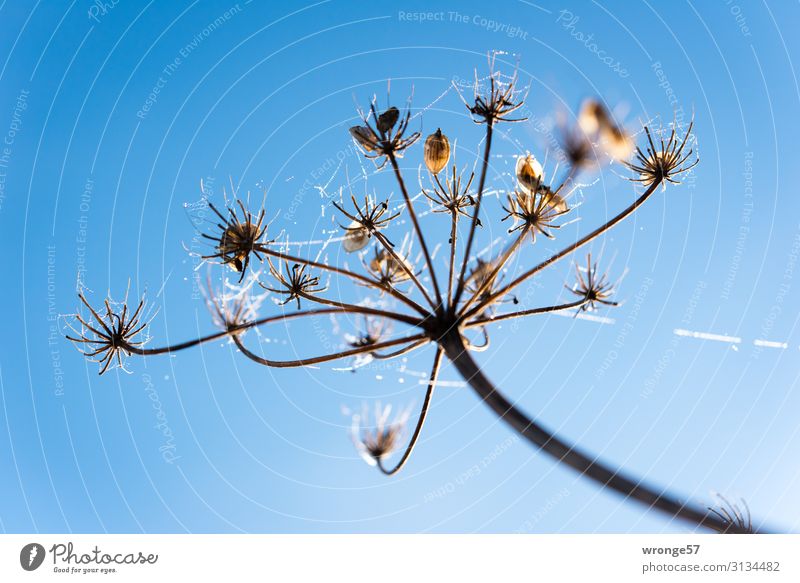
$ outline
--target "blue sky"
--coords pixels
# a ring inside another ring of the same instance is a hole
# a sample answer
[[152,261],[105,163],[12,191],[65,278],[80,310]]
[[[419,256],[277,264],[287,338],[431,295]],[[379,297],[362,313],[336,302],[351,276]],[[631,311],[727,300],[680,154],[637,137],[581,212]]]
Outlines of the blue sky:
[[[200,179],[217,202],[230,179],[260,203],[264,189],[273,232],[283,231],[314,255],[333,228],[330,203],[313,187],[327,184],[332,191],[348,177],[384,197],[400,196],[389,175],[377,174],[354,153],[347,129],[373,94],[402,106],[413,89],[414,128],[426,134],[440,127],[454,140],[459,164],[472,165],[481,137],[450,83],[485,74],[487,51],[502,51],[498,64],[528,85],[528,123],[503,128],[488,177],[494,190],[510,188],[514,156],[529,151],[545,159],[550,127],[560,112],[570,119],[584,98],[597,95],[636,133],[644,123],[695,118],[700,164],[684,184],[655,195],[643,210],[592,247],[615,276],[625,275],[618,294],[624,304],[596,321],[551,315],[496,330],[491,349],[477,357],[491,379],[542,422],[612,463],[687,497],[710,503],[713,492],[746,499],[756,518],[797,531],[800,513],[798,349],[797,274],[800,226],[794,174],[800,98],[795,70],[798,42],[788,25],[799,18],[797,3],[599,3],[585,4],[445,2],[432,13],[428,3],[319,2],[315,4],[80,2],[0,4],[0,231],[7,262],[0,298],[7,307],[0,363],[0,528],[10,532],[684,532],[686,528],[601,491],[513,437],[446,365],[424,435],[407,469],[388,480],[360,460],[349,439],[347,409],[378,400],[400,407],[423,400],[419,376],[426,374],[434,354],[428,347],[400,361],[348,372],[330,366],[306,370],[273,370],[243,359],[229,344],[215,343],[170,357],[136,359],[102,377],[63,338],[63,315],[75,311],[78,274],[94,300],[144,293],[158,310],[151,325],[152,346],[214,331],[197,287],[196,261],[187,250],[196,234],[189,205],[201,199]],[[582,177],[576,221],[549,240],[526,246],[516,266],[532,264],[628,205],[635,191],[614,166]],[[274,327],[246,340],[277,356],[317,354],[342,345],[355,322],[322,320]],[[519,293],[531,308],[562,298],[573,267],[565,261]],[[488,196],[480,249],[506,232],[498,199]],[[436,241],[446,240],[447,219],[427,214],[421,221]],[[402,161],[407,175],[416,184],[422,146],[415,146]],[[348,300],[364,297],[363,290],[331,287]],[[261,313],[279,311],[268,298]]]

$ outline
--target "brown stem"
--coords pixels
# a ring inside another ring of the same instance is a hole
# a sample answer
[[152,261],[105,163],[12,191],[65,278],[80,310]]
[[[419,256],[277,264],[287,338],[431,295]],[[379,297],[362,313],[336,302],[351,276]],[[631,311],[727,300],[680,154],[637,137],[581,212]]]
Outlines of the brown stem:
[[470,262],[470,255],[477,226],[488,167],[493,133],[493,118],[488,118],[486,123],[487,127],[481,173],[479,180],[478,189],[476,195],[476,203],[470,227],[465,253],[460,272],[456,294],[453,302],[453,306],[457,306],[464,289],[466,281],[465,276],[466,269]]
[[379,469],[386,475],[390,476],[397,473],[402,469],[409,458],[417,442],[426,419],[441,364],[443,352],[441,348],[437,347],[426,393],[414,432],[401,458],[393,468],[389,469],[385,468],[380,457],[377,461]]
[[470,328],[478,326],[484,326],[489,324],[531,315],[550,313],[574,308],[578,308],[587,303],[587,298],[582,298],[573,302],[557,305],[536,308],[498,315],[469,321],[464,324],[464,328]]
[[[141,348],[127,344],[123,347],[130,353],[142,356],[165,354],[175,352],[229,336],[249,329],[276,322],[317,315],[356,313],[394,319],[401,315],[365,307],[353,306],[347,309],[339,307],[292,312],[264,318],[232,327],[222,331],[180,343],[163,347],[153,348]],[[423,322],[419,320],[412,324],[420,328]],[[412,323],[403,316],[402,323]]]
[[741,527],[723,522],[720,518],[693,504],[681,501],[664,491],[660,491],[613,469],[561,439],[527,416],[493,386],[466,349],[459,333],[455,331],[442,338],[441,344],[447,356],[470,386],[495,414],[532,444],[557,460],[571,467],[588,478],[626,497],[637,501],[648,507],[657,509],[673,517],[682,519],[691,523],[721,532],[746,532]]
[[398,345],[419,340],[425,337],[424,333],[419,335],[410,336],[377,343],[370,346],[355,348],[327,355],[291,361],[281,361],[265,359],[255,354],[246,348],[241,341],[238,335],[233,335],[233,341],[242,353],[248,358],[262,365],[277,368],[287,368],[300,367],[318,364],[361,354],[368,353],[376,349],[387,348]]
[[434,288],[437,303],[434,308],[438,311],[441,311],[442,299],[432,261],[427,246],[426,242],[420,227],[409,195],[397,161],[393,151],[389,151],[387,156],[391,164],[398,182],[412,221],[415,232],[420,243],[427,266],[430,273]]
[[[259,244],[254,249],[256,252],[288,261],[302,264],[346,276],[358,282],[372,287],[376,286],[375,281],[367,277],[351,271],[331,265],[287,254],[272,250],[263,244]],[[396,290],[392,289],[386,289],[390,294],[424,316],[429,315],[427,311],[421,306]]]
[[[376,231],[372,234],[380,242],[383,247],[393,258],[404,272],[420,291],[432,309],[436,310],[436,303],[431,299],[424,286],[413,271],[399,255],[385,236],[381,233]],[[394,290],[397,294],[401,293],[389,286],[385,289]]]
[[620,213],[593,231],[541,263],[525,272],[510,283],[485,299],[465,316],[465,318],[472,317],[503,296],[532,276],[595,239],[635,212],[655,191],[663,180],[659,178],[654,181],[636,201]]
[[424,346],[430,342],[430,338],[425,338],[392,352],[384,353],[372,353],[371,355],[374,359],[383,360],[391,359],[408,353],[420,347]]

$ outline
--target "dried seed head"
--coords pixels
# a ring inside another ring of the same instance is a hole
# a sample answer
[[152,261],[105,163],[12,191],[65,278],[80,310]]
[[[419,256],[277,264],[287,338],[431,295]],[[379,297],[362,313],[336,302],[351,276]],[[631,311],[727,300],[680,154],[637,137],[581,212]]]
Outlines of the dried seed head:
[[438,174],[448,163],[450,156],[450,144],[448,138],[441,132],[440,128],[435,133],[428,136],[425,142],[424,149],[424,159],[427,169],[433,174]]
[[[218,216],[222,223],[218,223],[218,227],[222,229],[221,233],[212,235],[203,233],[203,237],[215,243],[215,253],[202,256],[203,259],[215,259],[241,274],[240,281],[242,281],[249,265],[250,255],[255,255],[260,261],[259,246],[263,244],[267,228],[264,224],[265,211],[263,207],[256,216],[247,210],[242,201],[237,199],[236,206],[228,207],[228,215],[223,214],[212,203],[208,203],[209,208]],[[242,213],[241,219],[237,214],[237,205]]]
[[676,124],[674,124],[667,140],[659,139],[660,145],[657,146],[649,128],[644,127],[648,142],[644,152],[638,146],[633,162],[623,162],[624,165],[638,175],[630,181],[639,182],[648,187],[655,183],[661,183],[663,189],[666,189],[666,183],[679,184],[678,176],[691,170],[700,160],[696,157],[690,161],[693,156],[691,145],[687,150],[687,145],[691,140],[693,124],[693,120],[689,125],[683,138],[679,138],[676,133]]
[[549,186],[542,184],[538,190],[538,194],[545,200],[545,204],[557,211],[561,213],[565,213],[570,209],[564,198],[560,196],[557,192],[553,192]]
[[516,176],[519,186],[524,190],[535,193],[538,189],[544,177],[544,173],[541,164],[537,161],[533,155],[529,154],[528,155],[519,157],[516,164]]
[[378,116],[377,127],[379,132],[386,133],[392,130],[399,118],[399,111],[397,107],[392,106]]
[[719,500],[719,504],[715,507],[708,507],[709,511],[724,523],[724,527],[717,529],[719,533],[723,534],[736,533],[754,533],[750,511],[746,501],[740,500],[742,507],[740,508],[738,504],[733,503],[721,494],[715,494]]
[[615,293],[614,285],[608,281],[606,273],[598,273],[598,268],[596,263],[592,263],[591,254],[588,253],[585,274],[576,262],[576,282],[573,287],[565,286],[569,291],[585,300],[584,304],[580,306],[579,310],[584,312],[597,310],[598,304],[614,307],[619,304],[608,299]]
[[634,146],[633,141],[624,129],[615,123],[609,112],[599,101],[592,99],[584,102],[578,117],[578,125],[587,136],[593,136],[599,143],[602,148],[610,158],[619,161],[625,160],[632,154]]
[[321,293],[327,290],[327,287],[319,285],[320,281],[319,277],[312,277],[306,273],[307,266],[296,263],[290,267],[290,263],[284,260],[284,268],[285,274],[275,267],[270,259],[268,259],[270,273],[278,283],[280,287],[276,288],[270,288],[259,282],[260,287],[268,291],[285,296],[284,300],[280,302],[280,305],[284,305],[294,300],[297,304],[298,310],[301,306],[301,298],[307,298],[311,295]]
[[604,106],[598,101],[594,99],[589,99],[583,103],[578,116],[578,123],[583,132],[589,135],[597,134],[602,128],[611,124],[608,114]]
[[382,407],[378,402],[375,408],[375,419],[374,424],[370,424],[369,415],[365,407],[363,413],[352,417],[351,435],[353,442],[362,458],[370,465],[376,465],[379,461],[388,457],[399,447],[401,438],[404,433],[409,416],[408,408],[399,412],[390,423],[391,406]]
[[363,149],[367,152],[373,152],[378,146],[378,138],[374,132],[367,126],[354,126],[349,129],[350,134]]
[[367,246],[370,236],[368,229],[362,226],[360,222],[353,220],[345,230],[346,234],[342,244],[345,251],[349,253],[355,252],[360,250]]

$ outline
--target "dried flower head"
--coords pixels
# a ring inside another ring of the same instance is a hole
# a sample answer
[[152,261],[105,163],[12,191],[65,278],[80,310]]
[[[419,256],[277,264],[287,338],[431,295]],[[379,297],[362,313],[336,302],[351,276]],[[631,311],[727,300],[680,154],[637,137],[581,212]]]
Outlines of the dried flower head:
[[366,158],[377,160],[384,157],[378,168],[383,168],[390,153],[396,157],[402,157],[404,150],[417,141],[420,136],[419,132],[414,132],[407,136],[406,135],[410,118],[410,109],[402,117],[397,107],[390,107],[378,116],[374,103],[371,103],[369,116],[362,115],[364,125],[351,127],[349,131],[351,135],[364,151]]
[[508,117],[523,106],[524,100],[520,98],[516,89],[517,74],[507,81],[501,81],[499,77],[494,71],[489,74],[489,90],[485,94],[481,94],[477,77],[474,88],[474,104],[466,104],[473,117],[475,123],[481,124],[485,123],[492,124],[499,122],[507,122],[511,123],[525,121],[528,117],[514,118]]
[[[454,165],[450,176],[443,183],[435,176],[436,184],[433,190],[433,195],[429,194],[427,190],[423,189],[423,193],[434,205],[433,213],[449,213],[452,215],[461,215],[471,219],[473,217],[465,211],[466,209],[475,205],[475,198],[468,193],[474,177],[474,173],[470,173],[469,177],[464,185],[463,178],[463,173],[458,175],[456,166]],[[478,219],[477,224],[481,224],[480,219]]]
[[312,295],[326,291],[328,287],[319,287],[319,278],[306,274],[306,265],[294,264],[290,267],[289,261],[284,261],[284,273],[274,266],[271,260],[268,260],[271,275],[277,280],[281,287],[276,289],[267,287],[260,283],[261,287],[268,291],[287,296],[284,300],[280,302],[280,305],[284,305],[296,299],[298,310],[301,306],[301,298],[307,298]]
[[377,281],[381,287],[394,287],[398,284],[405,282],[411,279],[413,272],[413,267],[407,258],[397,254],[393,254],[383,247],[376,246],[373,257],[366,266],[368,270]]
[[377,344],[385,335],[389,327],[385,319],[379,318],[372,318],[364,317],[364,328],[355,336],[351,336],[348,340],[348,344],[354,348],[368,347]]
[[754,532],[750,510],[745,500],[740,500],[743,510],[735,503],[731,503],[727,498],[720,494],[715,494],[720,502],[716,507],[707,507],[712,514],[721,519],[725,526],[717,531],[723,534],[728,534],[733,532],[750,533]]
[[519,187],[525,191],[532,192],[536,192],[541,184],[544,177],[543,167],[533,155],[528,154],[524,156],[517,157],[515,172]]
[[[228,207],[228,216],[223,215],[212,203],[208,203],[209,208],[219,217],[222,222],[215,225],[220,229],[219,233],[210,235],[203,232],[202,236],[214,242],[216,252],[202,257],[204,259],[215,259],[230,267],[241,274],[239,281],[243,280],[249,264],[251,252],[261,261],[263,260],[257,249],[265,234],[267,228],[263,223],[266,211],[262,209],[256,217],[246,209],[242,201],[237,199],[235,205]],[[237,216],[236,205],[242,210],[242,219]]]
[[646,148],[646,153],[636,146],[636,157],[634,163],[622,162],[630,169],[639,176],[629,180],[641,183],[648,187],[655,183],[660,182],[665,190],[667,182],[674,184],[680,184],[676,177],[690,170],[699,162],[699,157],[687,164],[693,153],[691,147],[684,153],[686,146],[690,139],[693,122],[690,123],[683,139],[677,137],[674,123],[667,142],[660,138],[660,148],[655,144],[649,128],[645,126],[645,130],[649,144]]
[[[376,204],[365,195],[363,208],[359,206],[354,196],[350,196],[355,210],[351,212],[346,211],[343,206],[333,201],[333,205],[352,222],[349,226],[340,225],[349,237],[345,241],[345,250],[354,251],[362,249],[366,244],[358,246],[361,240],[369,238],[379,230],[386,228],[390,222],[399,216],[400,212],[386,216],[389,208],[387,200]],[[350,243],[348,249],[348,239]]]
[[409,409],[401,410],[390,423],[391,405],[383,407],[378,402],[375,407],[375,419],[374,424],[370,423],[366,406],[361,415],[353,415],[352,419],[351,436],[358,452],[369,465],[376,465],[382,460],[388,457],[398,448],[409,417]]
[[560,197],[556,199],[556,194],[548,190],[539,190],[533,193],[522,191],[515,191],[514,195],[508,197],[508,206],[503,208],[507,214],[502,220],[504,221],[510,218],[519,223],[507,231],[511,233],[520,230],[530,232],[532,242],[535,242],[536,234],[541,234],[550,239],[555,239],[550,230],[562,227],[552,222],[569,212],[569,209]]
[[230,290],[215,293],[209,277],[205,297],[206,304],[211,314],[213,323],[222,330],[240,335],[244,335],[248,329],[240,329],[256,318],[261,304],[266,294],[256,295],[252,294],[252,286],[256,279],[250,279],[247,284],[241,287],[230,286]]
[[96,323],[94,326],[90,324],[91,318],[84,319],[80,314],[73,315],[74,320],[80,324],[80,330],[72,323],[67,324],[76,336],[67,335],[66,338],[74,343],[80,352],[90,360],[100,364],[100,375],[104,374],[116,360],[118,367],[123,368],[122,356],[129,356],[137,348],[143,346],[144,342],[137,339],[150,322],[142,321],[142,312],[145,304],[142,298],[134,311],[129,313],[127,302],[123,303],[121,311],[116,312],[112,309],[110,299],[104,301],[105,313],[103,317],[90,305],[83,294],[79,293],[78,298],[90,312]]
[[427,169],[434,175],[438,174],[448,163],[450,156],[450,144],[448,138],[442,133],[441,129],[437,129],[437,131],[427,137],[424,146],[424,159]]
[[614,285],[609,282],[606,274],[598,274],[597,263],[592,264],[591,257],[588,253],[585,271],[576,263],[576,277],[577,281],[573,287],[564,286],[576,295],[584,299],[585,303],[578,308],[582,311],[592,311],[597,309],[597,304],[602,304],[608,306],[618,306],[617,302],[610,301],[608,298],[614,294]]

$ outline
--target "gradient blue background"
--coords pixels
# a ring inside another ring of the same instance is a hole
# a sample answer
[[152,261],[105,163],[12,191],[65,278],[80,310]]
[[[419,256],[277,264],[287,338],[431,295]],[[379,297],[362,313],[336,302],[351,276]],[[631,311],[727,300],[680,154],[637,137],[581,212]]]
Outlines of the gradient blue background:
[[[584,97],[597,94],[617,110],[632,130],[659,115],[670,122],[674,108],[652,65],[658,62],[687,118],[694,112],[701,163],[687,184],[657,194],[639,214],[594,246],[617,277],[628,269],[619,294],[626,304],[607,314],[613,325],[552,315],[496,331],[491,350],[478,357],[492,379],[544,423],[609,461],[686,496],[710,503],[713,491],[746,498],[755,516],[783,529],[797,530],[800,520],[797,259],[800,218],[796,179],[800,97],[794,64],[800,47],[793,25],[800,20],[798,3],[716,2],[562,4],[441,2],[441,21],[408,22],[398,12],[430,11],[430,3],[320,2],[316,4],[122,1],[91,18],[92,1],[0,3],[0,140],[14,133],[0,210],[3,269],[0,369],[0,528],[8,532],[639,532],[683,532],[687,528],[599,490],[518,440],[464,386],[443,386],[413,460],[397,479],[386,479],[357,456],[348,437],[349,418],[341,412],[378,399],[400,406],[423,398],[416,373],[426,374],[433,352],[424,349],[400,363],[358,371],[264,369],[219,342],[172,357],[129,360],[130,375],[116,370],[102,377],[63,339],[54,317],[74,311],[81,219],[88,228],[84,280],[94,300],[144,291],[160,310],[152,323],[153,346],[213,330],[203,301],[193,294],[193,260],[185,250],[195,232],[183,204],[199,200],[202,177],[218,202],[228,177],[255,193],[266,187],[268,209],[293,240],[324,239],[332,226],[328,204],[309,185],[328,181],[338,152],[346,156],[331,185],[361,172],[346,130],[354,121],[354,104],[385,93],[390,78],[394,102],[402,103],[413,85],[415,108],[434,104],[413,127],[427,133],[440,126],[458,142],[459,160],[470,164],[481,137],[449,83],[485,70],[487,50],[503,50],[507,71],[519,56],[520,79],[531,87],[526,107],[533,120],[552,120],[559,108],[571,116]],[[611,169],[585,177],[578,222],[561,232],[556,242],[526,246],[519,265],[530,264],[629,203],[634,189]],[[319,353],[342,344],[349,323],[318,322],[264,330],[265,349],[276,356]],[[490,176],[494,188],[510,187],[511,156],[527,149],[543,158],[549,142],[541,127],[528,122],[499,140]],[[561,298],[572,267],[565,261],[521,293],[532,307]],[[233,6],[234,12],[184,57],[143,119],[137,115],[167,65],[208,26]],[[173,434],[175,461],[165,462],[153,394]],[[485,242],[503,233],[497,200],[488,197]],[[629,74],[620,76],[574,35],[588,35]],[[739,344],[675,336],[675,328],[741,337]],[[476,15],[521,28],[516,38],[487,29]],[[389,175],[369,176],[369,189],[397,197]],[[418,145],[403,160],[409,176],[415,179],[422,149]],[[426,215],[423,226],[446,237],[446,218]],[[786,348],[756,348],[758,339],[788,343]],[[28,92],[20,119],[13,119],[20,92]],[[752,165],[752,198],[746,194],[748,164]],[[565,28],[564,8],[580,19]],[[341,295],[355,300],[363,292],[347,288]],[[442,380],[459,380],[447,366]],[[81,201],[88,180],[92,195]]]

